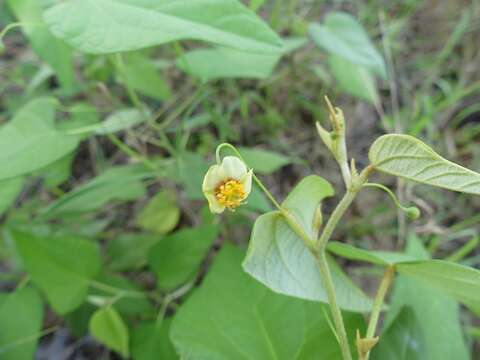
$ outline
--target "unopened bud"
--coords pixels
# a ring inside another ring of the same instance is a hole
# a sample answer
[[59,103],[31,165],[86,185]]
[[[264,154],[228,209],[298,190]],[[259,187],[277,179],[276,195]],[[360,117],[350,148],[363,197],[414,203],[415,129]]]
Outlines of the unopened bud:
[[315,212],[313,219],[312,227],[313,231],[313,234],[316,235],[318,234],[322,226],[323,222],[323,217],[321,208],[321,204],[319,204],[316,209]]
[[417,207],[413,206],[405,209],[405,212],[408,218],[412,220],[415,220],[419,218],[421,214],[420,210]]

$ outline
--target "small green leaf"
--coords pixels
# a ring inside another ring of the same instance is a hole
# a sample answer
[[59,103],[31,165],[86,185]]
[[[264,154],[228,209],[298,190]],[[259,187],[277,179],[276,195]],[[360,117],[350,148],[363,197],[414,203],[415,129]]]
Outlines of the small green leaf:
[[[265,214],[256,219],[253,229],[247,255],[243,263],[245,271],[271,289],[279,293],[315,301],[327,302],[327,297],[319,273],[315,259],[303,242],[291,229],[280,213],[276,211]],[[293,214],[299,224],[311,238],[316,237],[314,233],[314,216],[320,201],[324,198],[333,194],[333,190],[329,183],[320,177],[312,175],[305,178],[295,187],[283,203],[283,207]],[[337,265],[330,260],[333,280],[337,293],[337,300],[341,308],[354,311],[368,311],[371,307],[371,300],[349,280]]]
[[110,260],[109,264],[109,268],[114,271],[122,271],[139,269],[147,263],[147,255],[150,248],[160,240],[161,236],[153,234],[141,234],[134,233],[130,234],[120,234],[109,241],[107,247],[107,254]]
[[101,135],[109,134],[117,132],[128,129],[136,125],[145,121],[147,116],[139,110],[135,108],[126,109],[118,110],[111,114],[101,123],[100,123],[95,131],[96,134]]
[[87,183],[77,187],[54,202],[46,209],[42,215],[46,218],[57,217],[61,215],[68,215],[82,213],[96,210],[108,202],[114,200],[128,201],[142,197],[145,193],[145,186],[141,180],[152,177],[155,175],[152,171],[147,169],[141,164],[134,164],[132,165],[114,166]]
[[414,260],[416,258],[403,253],[399,253],[383,251],[366,250],[343,243],[337,242],[330,242],[327,246],[327,250],[336,255],[342,257],[352,260],[364,261],[370,263],[378,265],[391,265]]
[[57,130],[54,123],[55,104],[55,100],[51,98],[42,98],[33,100],[19,110],[11,121],[4,125],[0,129],[0,162],[2,165],[0,168],[0,180],[26,174],[46,166],[54,162],[74,150],[78,143],[78,137],[67,135]]
[[96,311],[90,319],[89,328],[92,335],[94,337],[109,348],[121,354],[125,357],[128,357],[129,353],[129,334],[128,329],[123,320],[114,308],[110,307],[105,307]]
[[153,62],[153,61],[148,58],[139,52],[131,52],[125,54],[123,71],[126,78],[125,81],[134,89],[141,93],[158,100],[167,100],[171,95],[168,85]]
[[156,360],[160,359],[165,360],[175,360],[179,358],[169,337],[171,318],[164,319],[159,327],[155,322],[144,322],[139,324],[134,330],[132,334],[132,342],[131,349],[133,360]]
[[421,325],[413,310],[408,306],[402,308],[387,330],[382,331],[379,343],[373,349],[371,355],[372,360],[420,360],[429,359]]
[[270,151],[262,149],[250,148],[244,148],[242,146],[239,150],[248,165],[253,168],[256,173],[265,174],[270,174],[278,170],[284,166],[289,164],[293,161],[290,158],[284,155]]
[[56,5],[45,12],[44,19],[53,34],[67,42],[74,47],[84,52],[100,54],[129,51],[180,40],[200,40],[237,48],[243,50],[263,53],[280,51],[282,44],[278,36],[254,13],[236,0],[222,0],[218,1],[202,0],[188,2],[176,0],[170,1],[145,0],[141,2],[110,0],[70,0]]
[[33,288],[27,287],[11,293],[0,293],[0,358],[3,360],[33,359],[34,357],[42,325],[43,313],[43,305],[41,297]]
[[419,140],[409,135],[393,134],[380,136],[371,146],[369,152],[369,157],[370,161],[375,167],[379,171],[418,182],[451,190],[456,191],[480,195],[480,174],[449,161],[443,158],[428,146]]
[[[170,336],[181,358],[218,359],[240,360],[251,359],[269,359],[300,360],[324,358],[329,359],[341,359],[339,347],[324,315],[322,305],[274,293],[251,278],[241,270],[240,263],[244,254],[241,250],[230,245],[226,245],[217,255],[206,277],[199,288],[188,298],[175,315],[170,332]],[[355,328],[364,329],[363,317],[359,314],[343,313],[347,333],[350,339],[354,339]]]
[[374,104],[378,103],[379,99],[374,77],[367,68],[361,65],[353,63],[341,57],[332,54],[328,59],[328,62],[333,74],[337,81],[340,88],[347,93]]
[[369,68],[376,73],[386,79],[387,75],[385,63],[381,55],[375,48],[364,28],[349,14],[341,12],[332,12],[327,15],[322,25],[311,23],[309,29],[310,36],[316,44],[330,53],[343,58],[355,64],[358,64]]
[[218,234],[218,227],[213,225],[209,225],[190,229],[186,229],[178,231],[164,238],[151,248],[148,259],[150,266],[157,276],[159,287],[165,289],[171,289],[179,286],[190,279],[195,275],[200,264],[209,249],[212,245]]
[[171,191],[160,191],[154,196],[140,212],[137,218],[137,223],[142,229],[159,234],[165,234],[173,230],[177,226],[180,216],[180,210],[178,207],[175,193]]
[[60,314],[64,314],[78,307],[83,301],[86,296],[90,281],[100,270],[101,261],[98,247],[90,241],[82,238],[70,236],[54,237],[41,237],[21,231],[13,230],[11,232],[24,265],[30,274],[33,282],[43,291],[54,310]]

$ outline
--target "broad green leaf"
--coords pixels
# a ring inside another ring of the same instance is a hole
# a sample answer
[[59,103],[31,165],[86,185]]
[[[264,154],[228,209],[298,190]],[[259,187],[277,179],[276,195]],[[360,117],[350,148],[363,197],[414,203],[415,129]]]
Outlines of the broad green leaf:
[[425,260],[421,261],[403,263],[397,264],[397,271],[402,274],[411,278],[414,278],[431,286],[435,287],[459,301],[467,304],[480,304],[480,270],[450,262],[441,260]]
[[379,343],[373,349],[371,355],[372,360],[419,360],[430,359],[427,353],[427,351],[421,325],[413,310],[409,307],[403,307],[388,329],[382,331]]
[[41,298],[37,292],[33,288],[27,287],[11,293],[0,293],[0,358],[3,360],[33,359],[39,338],[42,325],[43,313],[43,306]]
[[21,191],[25,182],[25,178],[21,176],[3,180],[0,181],[0,214],[4,213],[13,203]]
[[165,190],[157,193],[140,212],[137,217],[137,224],[144,230],[160,234],[165,234],[173,230],[177,225],[180,218],[180,210],[178,207],[176,196],[174,192]]
[[208,169],[209,165],[200,154],[187,152],[177,157],[171,167],[169,176],[176,182],[181,184],[185,187],[187,199],[194,200],[204,200],[204,196],[202,192],[202,186],[203,178]]
[[247,164],[254,169],[255,172],[262,174],[270,174],[278,170],[282,167],[291,163],[292,161],[290,158],[284,155],[270,151],[262,149],[248,148],[240,148],[240,151]]
[[[218,360],[270,359],[303,360],[323,358],[332,360],[341,359],[339,348],[325,318],[322,305],[274,293],[251,278],[241,270],[240,263],[244,252],[230,245],[226,245],[217,255],[206,277],[199,288],[188,298],[175,315],[170,332],[170,336],[181,358],[188,359],[192,358]],[[362,316],[346,313],[344,318],[349,338],[354,339],[355,328],[364,328]]]
[[333,74],[335,77],[341,90],[356,97],[367,101],[373,104],[378,103],[379,99],[377,91],[374,77],[367,68],[361,65],[353,63],[341,57],[334,55],[328,57],[328,62]]
[[125,81],[134,89],[143,94],[158,100],[163,100],[168,99],[171,95],[168,85],[160,73],[159,70],[151,60],[139,52],[134,52],[125,54],[123,70],[123,76],[126,77]]
[[[429,359],[442,360],[458,359],[465,360],[470,359],[466,348],[460,321],[460,313],[458,303],[454,300],[425,282],[401,274],[396,278],[389,310],[386,315],[384,327],[388,329],[403,307],[408,306],[413,310],[424,335],[426,351]],[[406,253],[411,256],[428,260],[428,254],[418,239],[410,236]]]
[[126,109],[118,110],[111,114],[101,123],[96,127],[95,132],[96,134],[101,135],[109,134],[128,129],[138,124],[144,122],[147,118],[143,112],[135,108]]
[[35,176],[37,174],[42,177],[44,186],[48,189],[50,189],[58,186],[66,181],[70,178],[72,165],[73,161],[75,157],[75,153],[71,153],[58,160],[35,172]]
[[109,348],[121,354],[125,357],[128,357],[129,353],[129,334],[128,329],[123,320],[114,308],[107,306],[96,311],[90,319],[89,328],[92,335],[94,337]]
[[353,260],[363,261],[378,265],[391,265],[399,263],[404,262],[415,260],[416,258],[403,253],[399,253],[383,251],[366,250],[349,245],[344,243],[336,242],[330,242],[327,246],[327,250],[336,255],[342,257]]
[[[275,211],[260,216],[256,221],[253,228],[247,255],[243,263],[245,271],[271,289],[280,293],[305,299],[326,302],[327,298],[319,273],[315,259],[299,237],[295,234],[279,212]],[[298,222],[310,237],[314,238],[313,222],[316,209],[322,199],[333,194],[330,184],[320,177],[312,175],[305,178],[296,186],[284,201],[283,206],[294,215]],[[330,261],[334,285],[336,289],[339,306],[344,309],[362,312],[371,309],[371,300],[359,289],[355,286],[334,262]]]
[[343,58],[353,63],[368,67],[373,71],[384,78],[387,77],[385,62],[379,52],[376,50],[364,28],[351,15],[341,12],[332,12],[327,15],[322,25],[311,23],[309,29],[310,36],[316,44],[330,53]]
[[270,201],[259,187],[255,184],[252,185],[252,190],[248,197],[245,207],[252,210],[262,212],[267,212],[272,210],[272,206]]
[[206,82],[217,79],[232,78],[244,78],[265,79],[271,76],[274,69],[283,55],[305,44],[305,38],[292,38],[285,39],[283,49],[277,54],[262,54],[239,50],[226,47],[221,47],[193,50],[182,55],[176,62],[178,67],[185,72],[198,78],[202,81]]
[[219,1],[203,0],[194,0],[186,2],[181,0],[160,1],[150,0],[135,1],[131,0],[70,0],[56,5],[45,12],[44,19],[53,34],[79,50],[90,53],[102,54],[134,50],[180,40],[200,40],[254,52],[277,52],[281,50],[281,40],[261,19],[237,0],[223,0]]
[[114,200],[126,201],[136,199],[144,195],[146,189],[141,180],[154,176],[153,172],[146,169],[142,164],[134,164],[132,165],[114,166],[87,183],[76,188],[63,196],[54,202],[47,208],[43,214],[44,218],[50,218],[62,215],[66,215],[82,213],[96,210],[108,202]]
[[98,246],[90,241],[79,237],[68,236],[58,237],[41,237],[18,230],[11,230],[18,251],[22,260],[34,283],[43,291],[54,310],[60,314],[64,314],[78,307],[84,301],[91,279],[99,272],[101,263]]
[[456,191],[474,194],[480,194],[480,174],[449,161],[443,158],[427,145],[412,136],[399,134],[390,134],[379,137],[371,146],[369,152],[369,158],[371,163],[379,171],[418,182],[451,190]]
[[30,102],[18,111],[12,120],[0,128],[0,162],[2,165],[0,168],[0,180],[19,176],[34,171],[54,162],[74,150],[78,143],[78,138],[74,136],[68,136],[55,129],[54,118],[55,100],[50,98],[41,98]]
[[213,225],[209,225],[188,229],[184,229],[167,236],[161,240],[150,249],[148,260],[150,266],[157,276],[157,282],[159,287],[165,289],[171,289],[180,286],[185,282],[193,278],[196,273],[201,262],[217,237],[218,233],[218,227]]
[[155,322],[144,322],[139,324],[134,330],[132,334],[131,351],[133,360],[156,360],[160,359],[165,360],[175,360],[179,358],[169,337],[171,318],[164,319],[158,326]]
[[44,61],[50,65],[57,75],[62,85],[68,88],[74,85],[75,81],[73,54],[72,50],[62,41],[54,37],[43,22],[42,17],[43,8],[40,0],[8,0],[9,7],[11,8],[17,18],[23,23],[22,29],[29,40],[33,49]]
[[122,234],[110,240],[107,246],[107,254],[110,260],[108,265],[111,270],[116,271],[134,270],[143,267],[147,262],[147,257],[149,249],[160,240],[161,236],[154,234],[139,234],[134,233],[130,234]]

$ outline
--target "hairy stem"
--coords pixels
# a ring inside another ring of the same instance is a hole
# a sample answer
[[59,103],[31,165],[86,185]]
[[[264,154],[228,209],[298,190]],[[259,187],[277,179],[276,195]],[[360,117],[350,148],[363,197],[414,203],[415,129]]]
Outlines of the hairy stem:
[[[382,279],[376,294],[374,303],[367,329],[366,338],[374,338],[376,329],[378,323],[379,317],[384,301],[387,292],[393,279],[395,274],[395,270],[394,266],[388,266],[385,271]],[[369,352],[366,356],[366,360],[369,358]]]
[[335,290],[329,267],[326,258],[325,251],[315,253],[316,262],[319,270],[323,285],[326,291],[329,304],[336,330],[342,354],[343,360],[351,360],[352,358],[349,345],[342,314],[337,302]]

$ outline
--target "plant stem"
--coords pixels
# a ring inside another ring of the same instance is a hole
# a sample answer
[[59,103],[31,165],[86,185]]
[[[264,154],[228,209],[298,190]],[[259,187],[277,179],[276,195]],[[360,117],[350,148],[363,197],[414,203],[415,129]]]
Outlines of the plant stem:
[[356,196],[358,190],[350,190],[349,188],[331,215],[320,237],[316,243],[315,247],[318,252],[324,252],[327,244],[333,232],[339,221],[352,202]]
[[325,251],[315,253],[316,262],[321,276],[323,285],[326,291],[331,312],[336,329],[338,339],[342,354],[343,360],[351,360],[352,358],[341,311],[337,303],[334,285],[326,258]]
[[[372,338],[375,336],[375,332],[378,322],[379,317],[384,301],[387,292],[393,279],[395,274],[395,270],[394,266],[390,265],[386,269],[376,294],[374,303],[370,317],[366,334],[366,338]],[[369,353],[366,354],[366,360],[369,358]]]

